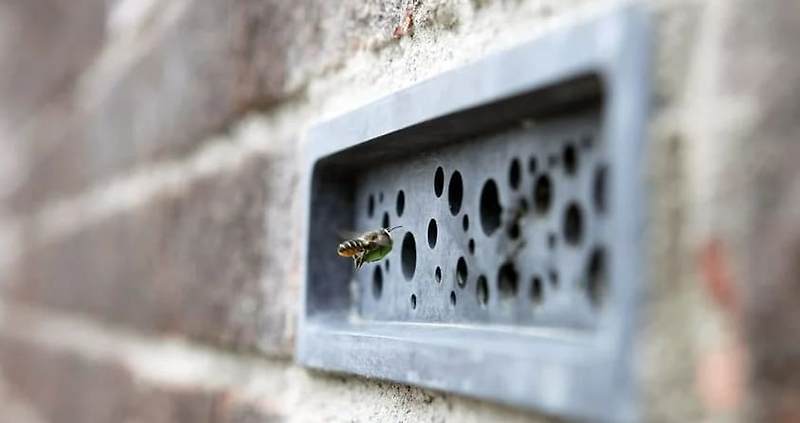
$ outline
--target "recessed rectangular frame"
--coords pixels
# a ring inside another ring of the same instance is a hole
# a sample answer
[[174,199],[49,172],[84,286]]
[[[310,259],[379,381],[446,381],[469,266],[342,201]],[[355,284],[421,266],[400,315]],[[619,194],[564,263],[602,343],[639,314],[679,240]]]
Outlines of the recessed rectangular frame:
[[[639,6],[625,6],[581,23],[558,29],[536,40],[435,77],[342,116],[316,125],[309,133],[304,156],[302,254],[303,285],[296,349],[296,362],[309,367],[395,381],[502,402],[558,416],[596,421],[636,421],[638,414],[634,368],[634,340],[644,288],[644,153],[650,93],[650,35],[648,14]],[[602,136],[606,139],[615,170],[610,176],[611,199],[614,284],[625,289],[615,289],[610,300],[615,305],[603,328],[588,338],[573,339],[507,327],[489,328],[459,325],[371,321],[354,315],[349,287],[350,263],[331,255],[338,241],[336,230],[347,226],[352,216],[352,189],[348,186],[359,166],[367,166],[455,142],[472,134],[493,130],[511,119],[568,109],[588,95],[586,80],[591,76],[600,82],[602,101]]]

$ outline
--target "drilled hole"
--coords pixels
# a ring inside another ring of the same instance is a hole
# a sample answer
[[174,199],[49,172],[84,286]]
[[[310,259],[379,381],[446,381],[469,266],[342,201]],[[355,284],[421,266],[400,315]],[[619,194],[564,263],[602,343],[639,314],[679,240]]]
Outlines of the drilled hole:
[[508,228],[507,232],[509,237],[512,239],[518,239],[520,235],[521,229],[520,231],[520,226],[517,222],[513,222]]
[[516,295],[518,286],[518,274],[512,262],[506,262],[499,268],[497,281],[500,298],[506,300],[511,299]]
[[435,269],[435,279],[437,283],[440,283],[442,279],[442,271],[440,267],[438,265]]
[[488,283],[487,279],[484,275],[480,275],[477,280],[476,287],[476,295],[478,304],[485,308],[487,304],[489,299]]
[[534,207],[538,213],[543,214],[548,212],[552,204],[553,190],[552,183],[548,175],[541,175],[536,180],[534,187]]
[[521,167],[519,159],[514,158],[511,163],[509,170],[509,185],[515,190],[519,188],[521,177]]
[[596,248],[591,254],[587,270],[587,294],[591,303],[598,308],[602,305],[606,297],[608,286],[607,270],[605,253],[602,248]]
[[578,164],[578,157],[576,149],[572,144],[567,144],[564,148],[562,155],[565,170],[568,175],[574,175],[576,172]]
[[467,284],[468,270],[466,261],[464,257],[461,257],[458,259],[456,272],[457,276],[457,282],[459,286],[463,288]]
[[548,236],[547,240],[548,246],[551,250],[555,249],[557,244],[557,238],[555,234],[551,232]]
[[601,213],[606,211],[607,203],[606,197],[607,183],[607,176],[608,172],[606,166],[602,166],[595,171],[593,186],[593,202],[596,210]]
[[436,197],[441,197],[444,187],[444,171],[442,167],[438,167],[435,172],[434,179],[434,190]]
[[454,291],[451,291],[450,296],[450,302],[451,306],[455,307],[457,299],[456,300],[456,295]]
[[475,251],[475,241],[474,239],[470,239],[468,243],[468,247],[469,253],[474,255]]
[[555,269],[551,269],[548,273],[548,275],[551,286],[556,287],[558,287],[559,281],[559,277],[558,273]]
[[382,227],[385,228],[390,228],[390,220],[389,213],[387,212],[385,212],[383,216],[382,223]]
[[465,214],[463,217],[462,222],[462,227],[465,232],[468,231],[469,227],[469,219],[468,215]]
[[397,195],[396,204],[396,210],[398,217],[402,216],[403,212],[404,212],[405,202],[405,198],[404,191],[400,190]]
[[451,177],[448,187],[448,200],[451,214],[456,215],[460,210],[463,199],[463,181],[460,172],[455,171]]
[[531,281],[530,296],[531,302],[535,305],[541,304],[543,300],[544,293],[543,288],[543,283],[541,277],[537,275],[533,277]]
[[428,243],[430,248],[434,248],[437,242],[438,234],[438,227],[435,219],[430,219],[427,230],[427,237]]
[[494,233],[500,225],[502,208],[499,201],[499,195],[497,186],[494,180],[490,179],[484,183],[481,191],[480,204],[480,221],[483,232],[488,236]]
[[374,214],[375,205],[375,201],[374,197],[371,193],[368,198],[367,205],[367,213],[369,218],[372,218]]
[[389,259],[386,259],[384,263],[386,272],[389,273],[390,269],[390,263]]
[[412,294],[410,298],[410,302],[412,310],[416,309],[417,305],[417,299],[415,294]]
[[416,265],[416,246],[414,237],[412,233],[407,232],[404,237],[401,249],[401,265],[404,276],[407,280],[411,280],[414,276]]
[[576,245],[580,243],[583,237],[584,227],[582,210],[576,202],[570,202],[565,212],[563,223],[563,235],[566,242],[571,245]]
[[537,157],[533,156],[529,158],[528,163],[528,169],[529,173],[533,174],[536,173],[538,165]]
[[385,193],[381,192],[380,191],[378,199],[379,203],[382,203],[384,199],[384,194]]
[[372,290],[373,297],[377,300],[381,297],[382,293],[383,283],[383,275],[381,267],[376,266],[373,273]]

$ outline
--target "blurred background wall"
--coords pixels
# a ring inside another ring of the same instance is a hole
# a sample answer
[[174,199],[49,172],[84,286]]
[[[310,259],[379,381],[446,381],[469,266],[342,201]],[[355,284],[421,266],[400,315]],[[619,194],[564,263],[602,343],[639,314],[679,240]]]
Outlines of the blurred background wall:
[[[0,3],[0,399],[0,422],[508,421],[549,421],[545,416],[403,385],[308,371],[291,363],[299,291],[299,162],[305,132],[313,122],[350,110],[441,72],[586,18],[616,2],[599,0],[72,0],[5,0]],[[792,1],[641,0],[652,16],[655,29],[653,91],[647,181],[650,199],[649,286],[636,363],[646,421],[800,421],[800,342],[791,341],[800,333],[800,151],[800,5]]]

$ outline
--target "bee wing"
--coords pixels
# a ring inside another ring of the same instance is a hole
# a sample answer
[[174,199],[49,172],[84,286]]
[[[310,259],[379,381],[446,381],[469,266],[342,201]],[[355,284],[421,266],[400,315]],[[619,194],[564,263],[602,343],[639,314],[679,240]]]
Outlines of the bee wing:
[[341,230],[337,230],[337,235],[339,236],[341,240],[347,240],[356,239],[360,237],[363,234],[355,231],[344,230],[340,229]]

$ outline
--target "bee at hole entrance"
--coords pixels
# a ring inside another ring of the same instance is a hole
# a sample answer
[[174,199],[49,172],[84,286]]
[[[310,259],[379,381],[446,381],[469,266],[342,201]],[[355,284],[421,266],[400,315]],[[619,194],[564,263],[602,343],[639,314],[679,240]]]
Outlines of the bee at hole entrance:
[[390,232],[403,226],[397,226],[390,228],[384,228],[367,232],[351,239],[346,240],[338,245],[337,252],[341,257],[352,257],[354,261],[354,266],[356,270],[360,269],[364,263],[371,262],[377,262],[384,258],[391,252],[393,245],[393,241]]

